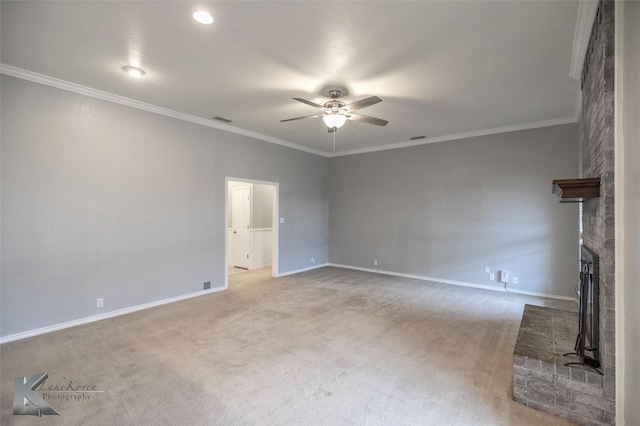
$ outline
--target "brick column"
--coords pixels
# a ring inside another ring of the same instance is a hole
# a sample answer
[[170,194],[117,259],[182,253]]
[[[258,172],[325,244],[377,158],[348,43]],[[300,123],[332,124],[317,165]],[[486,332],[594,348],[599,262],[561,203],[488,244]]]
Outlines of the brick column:
[[600,311],[599,315],[600,327],[600,359],[604,373],[604,396],[611,402],[615,401],[615,269],[614,247],[615,243],[614,224],[614,20],[615,1],[603,0],[600,4],[586,55],[582,79],[583,94],[581,124],[582,177],[601,177],[600,197],[586,201],[583,205],[583,243],[593,250],[600,258],[600,290],[599,297]]

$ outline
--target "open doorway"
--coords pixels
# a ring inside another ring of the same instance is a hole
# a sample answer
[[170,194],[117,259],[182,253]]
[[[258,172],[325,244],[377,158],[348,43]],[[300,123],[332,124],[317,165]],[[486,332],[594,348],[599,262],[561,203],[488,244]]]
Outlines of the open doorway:
[[228,289],[228,276],[238,272],[267,268],[271,268],[273,276],[278,276],[278,183],[226,177],[226,218],[225,222],[226,270],[225,284]]

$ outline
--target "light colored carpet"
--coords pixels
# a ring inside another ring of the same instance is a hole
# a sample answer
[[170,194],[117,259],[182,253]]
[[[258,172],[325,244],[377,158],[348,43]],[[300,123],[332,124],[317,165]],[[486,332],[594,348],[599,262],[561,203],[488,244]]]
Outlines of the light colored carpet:
[[[267,269],[232,276],[229,290],[20,341],[1,345],[1,424],[126,425],[262,425],[568,425],[572,423],[512,401],[512,355],[525,303],[575,310],[575,303],[480,290],[328,267],[274,280]],[[63,379],[94,385],[105,393],[91,393],[88,401],[49,400],[62,415],[37,418],[12,415],[13,378],[40,372],[49,372],[48,386]]]

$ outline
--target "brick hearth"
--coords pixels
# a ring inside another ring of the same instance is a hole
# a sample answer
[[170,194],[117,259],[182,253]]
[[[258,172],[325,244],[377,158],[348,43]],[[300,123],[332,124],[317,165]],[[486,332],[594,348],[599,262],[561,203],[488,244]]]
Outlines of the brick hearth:
[[615,402],[605,397],[603,376],[587,367],[579,366],[564,366],[565,363],[575,361],[576,357],[564,357],[564,353],[573,352],[578,329],[578,313],[549,308],[526,305],[513,357],[513,400],[531,407],[563,417],[584,425],[610,425],[615,423]]

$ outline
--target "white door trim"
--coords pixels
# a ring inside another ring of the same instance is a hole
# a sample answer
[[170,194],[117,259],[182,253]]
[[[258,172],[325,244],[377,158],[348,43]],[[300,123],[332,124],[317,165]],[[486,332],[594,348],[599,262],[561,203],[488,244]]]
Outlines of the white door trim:
[[274,186],[274,194],[272,226],[273,230],[272,253],[272,277],[278,277],[279,275],[279,214],[279,183],[275,182],[225,176],[225,216],[224,227],[225,249],[225,257],[224,261],[225,269],[225,289],[228,289],[228,279],[229,249],[228,233],[229,215],[229,181]]

